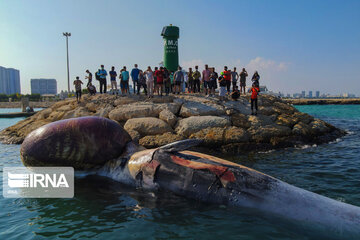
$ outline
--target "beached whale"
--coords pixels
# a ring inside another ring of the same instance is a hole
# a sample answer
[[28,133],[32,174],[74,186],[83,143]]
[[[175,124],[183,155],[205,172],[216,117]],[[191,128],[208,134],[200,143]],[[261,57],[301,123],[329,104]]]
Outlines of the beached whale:
[[[360,208],[352,205],[337,201],[299,188],[247,167],[205,154],[186,150],[197,145],[202,141],[193,139],[180,141],[154,149],[144,149],[133,143],[121,126],[107,119],[95,117],[85,117],[83,118],[64,120],[46,125],[30,134],[25,140],[21,148],[21,157],[25,165],[29,166],[50,165],[73,166],[82,170],[86,166],[98,166],[97,172],[121,182],[138,188],[147,189],[152,191],[161,190],[171,191],[179,195],[207,202],[254,208],[273,213],[306,223],[317,224],[340,233],[350,233],[360,237]],[[96,147],[91,156],[83,152],[89,150],[89,144],[94,144],[104,140],[107,144],[99,143],[102,147]],[[95,133],[86,129],[85,126],[97,126]],[[102,151],[108,151],[113,154],[105,154],[101,160],[96,160],[97,157],[102,157]],[[89,165],[83,163],[89,161]],[[51,160],[56,157],[56,161]]]

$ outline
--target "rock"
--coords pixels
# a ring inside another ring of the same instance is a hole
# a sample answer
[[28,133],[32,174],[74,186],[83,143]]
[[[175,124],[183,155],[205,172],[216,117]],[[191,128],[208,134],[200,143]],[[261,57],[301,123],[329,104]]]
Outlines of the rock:
[[224,138],[225,128],[221,127],[209,127],[211,128],[206,128],[201,130],[198,132],[191,134],[189,138],[201,139],[205,141],[204,142],[203,145],[208,146],[218,146],[223,144],[224,140]]
[[87,108],[83,107],[79,107],[74,110],[69,111],[65,113],[62,117],[62,119],[76,118],[77,117],[91,116],[94,113],[89,112]]
[[102,108],[95,113],[94,116],[105,117],[105,118],[109,118],[109,114],[114,108],[115,107],[108,106],[104,108]]
[[238,127],[247,129],[248,128],[252,125],[251,124],[248,119],[247,116],[241,113],[236,113],[232,115],[231,118],[232,125]]
[[181,104],[176,102],[172,103],[156,104],[155,105],[155,111],[159,112],[159,113],[163,110],[167,110],[171,112],[175,115],[177,115],[178,114],[181,107]]
[[276,112],[273,107],[263,106],[259,106],[259,113],[263,114],[261,115],[265,115],[269,116],[275,114]]
[[216,116],[225,115],[225,111],[223,107],[219,105],[211,103],[203,103],[191,101],[189,102],[185,102],[182,106],[180,110],[180,115],[181,117],[200,116],[208,116],[206,115]]
[[61,112],[65,112],[73,110],[75,107],[74,105],[64,105],[56,109],[56,111]]
[[94,114],[97,110],[96,104],[92,102],[88,102],[90,103],[87,103],[85,107],[89,110],[87,111],[94,112]]
[[255,128],[252,128],[248,130],[251,135],[251,138],[256,142],[269,142],[272,137],[280,137],[287,136],[291,134],[291,130],[289,127],[278,125],[273,125],[260,126]]
[[313,119],[315,120],[310,123],[311,131],[311,132],[313,135],[317,135],[327,133],[331,130],[330,129],[325,122],[319,119]]
[[259,114],[257,115],[250,115],[248,116],[248,120],[253,128],[257,128],[257,127],[269,125],[274,124],[273,119],[270,117],[265,115]]
[[299,112],[295,112],[293,115],[293,117],[300,119],[298,120],[306,124],[308,124],[315,118],[310,115],[305,113]]
[[300,122],[295,125],[294,126],[292,130],[292,132],[294,135],[309,136],[311,132],[311,127],[308,125],[302,122]]
[[[64,111],[58,112],[60,111],[53,111],[49,116],[47,119],[48,120],[51,122],[57,121],[62,119],[65,114],[65,112]],[[74,111],[73,109],[72,111]]]
[[245,130],[241,128],[235,127],[230,127],[225,130],[224,139],[224,143],[228,144],[229,143],[233,143],[248,142],[249,140],[249,133]]
[[162,110],[159,115],[159,118],[164,121],[168,123],[171,127],[174,127],[177,122],[177,118],[172,112],[167,109],[163,110]]
[[132,103],[136,102],[136,99],[131,98],[127,97],[123,97],[116,99],[114,102],[114,106],[126,105]]
[[147,148],[153,148],[161,146],[177,141],[183,140],[185,138],[181,136],[171,133],[165,133],[161,135],[159,135],[145,136],[139,140],[139,144]]
[[139,133],[140,132],[138,132],[134,130],[127,130],[127,131],[131,137],[134,142],[139,143],[139,140],[141,137]]
[[155,108],[153,104],[149,103],[146,103],[142,104],[129,104],[120,106],[116,108],[109,113],[109,118],[111,119],[119,122],[134,118],[151,117],[157,117],[159,113],[159,110]]
[[229,109],[235,110],[240,113],[247,115],[249,115],[251,112],[250,106],[248,101],[244,99],[240,99],[239,101],[227,101],[223,103],[222,102],[223,107],[227,110],[231,110]]
[[228,117],[208,116],[191,116],[193,117],[186,118],[179,120],[176,128],[176,132],[180,135],[187,137],[194,133],[206,128],[223,127],[231,126],[230,125],[230,121]]
[[292,106],[288,104],[280,102],[275,102],[273,103],[274,109],[274,111],[279,114],[283,114],[284,113],[289,114],[293,114],[293,113],[298,111],[297,109]]
[[276,124],[290,127],[291,128],[299,121],[298,118],[294,117],[291,115],[286,114],[282,114],[277,117]]
[[47,108],[43,110],[36,114],[37,115],[36,118],[38,120],[40,120],[48,118],[53,111],[52,108]]
[[142,137],[148,135],[155,135],[162,134],[167,132],[171,132],[174,130],[165,122],[157,118],[151,117],[145,117],[143,118],[135,118],[127,120],[124,126],[125,130],[134,130],[138,132]]

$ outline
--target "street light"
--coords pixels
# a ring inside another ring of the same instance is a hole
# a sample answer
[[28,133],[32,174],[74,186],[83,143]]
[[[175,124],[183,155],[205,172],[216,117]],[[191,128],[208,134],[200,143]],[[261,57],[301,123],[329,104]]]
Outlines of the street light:
[[68,32],[64,32],[66,33],[62,33],[64,34],[62,35],[66,37],[66,41],[67,57],[67,67],[68,83],[68,93],[70,93],[70,86],[69,71],[69,59],[68,44],[68,37],[72,36],[70,35],[72,34]]

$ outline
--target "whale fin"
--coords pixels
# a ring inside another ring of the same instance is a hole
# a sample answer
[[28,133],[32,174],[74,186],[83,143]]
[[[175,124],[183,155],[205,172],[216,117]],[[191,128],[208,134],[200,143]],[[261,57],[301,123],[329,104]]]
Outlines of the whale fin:
[[198,145],[202,143],[203,141],[204,140],[196,139],[185,139],[187,140],[182,140],[165,145],[158,148],[160,150],[166,151],[167,152],[171,152],[182,151]]

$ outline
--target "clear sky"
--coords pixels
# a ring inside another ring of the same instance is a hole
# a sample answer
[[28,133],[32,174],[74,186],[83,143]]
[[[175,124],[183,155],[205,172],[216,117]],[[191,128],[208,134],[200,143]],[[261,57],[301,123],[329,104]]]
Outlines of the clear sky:
[[163,56],[163,41],[160,35],[163,26],[172,24],[180,27],[179,54],[181,65],[187,67],[198,64],[202,67],[206,63],[222,71],[224,65],[240,68],[246,67],[251,75],[257,69],[261,76],[261,84],[274,91],[293,93],[303,90],[317,90],[334,94],[346,92],[360,95],[360,1],[303,0],[299,1],[285,0],[218,1],[213,0],[203,1],[143,0],[119,1],[62,0],[34,1],[0,0],[0,66],[16,68],[20,70],[22,93],[30,93],[30,78],[57,78],[59,91],[67,89],[66,55],[65,38],[61,34],[66,31],[72,34],[69,40],[70,64],[70,76],[72,81],[77,75],[84,79],[86,69],[95,72],[100,64],[104,64],[107,70],[114,65],[118,71],[122,66],[132,67],[135,62],[142,68],[158,65]]

